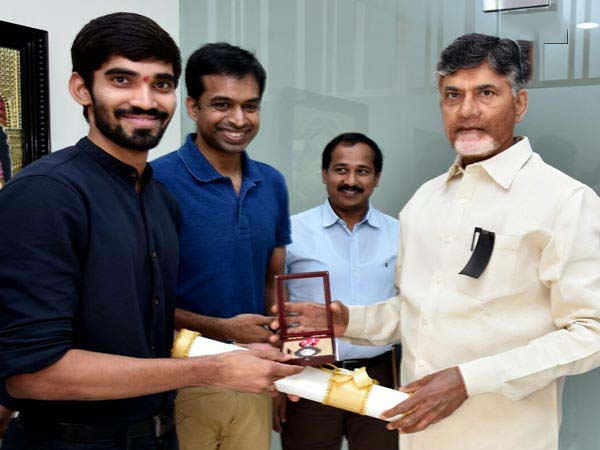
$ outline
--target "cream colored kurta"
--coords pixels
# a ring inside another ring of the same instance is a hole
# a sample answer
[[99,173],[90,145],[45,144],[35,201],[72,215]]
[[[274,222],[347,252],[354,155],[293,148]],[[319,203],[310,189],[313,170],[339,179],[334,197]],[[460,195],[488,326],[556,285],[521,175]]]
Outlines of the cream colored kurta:
[[[401,437],[401,450],[557,450],[561,415],[561,399],[563,376],[585,372],[600,364],[600,200],[591,189],[544,163],[538,154],[532,152],[528,139],[524,138],[509,149],[488,160],[469,165],[464,171],[455,163],[448,173],[424,184],[400,213],[401,236],[395,277],[401,295],[371,306],[352,307],[347,335],[352,342],[380,344],[401,341],[403,345],[402,383],[406,384],[433,372],[459,365],[470,397],[454,414],[422,432]],[[471,256],[471,242],[475,226],[495,232],[495,245],[489,264],[478,280],[459,274]]]

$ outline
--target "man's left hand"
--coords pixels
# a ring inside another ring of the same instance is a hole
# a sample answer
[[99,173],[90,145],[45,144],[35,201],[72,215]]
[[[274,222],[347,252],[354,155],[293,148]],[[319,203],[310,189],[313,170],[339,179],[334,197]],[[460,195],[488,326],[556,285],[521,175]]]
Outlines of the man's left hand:
[[226,339],[230,339],[238,343],[269,343],[273,332],[269,330],[268,326],[273,321],[273,317],[265,316],[257,314],[240,314],[233,317],[225,319],[221,319],[223,333],[226,337]]
[[402,433],[412,433],[420,431],[452,414],[468,397],[465,385],[458,367],[452,367],[422,378],[400,389],[401,391],[412,394],[408,399],[382,414],[383,418],[393,417],[400,414],[405,414],[401,418],[387,425],[388,430],[398,429]]

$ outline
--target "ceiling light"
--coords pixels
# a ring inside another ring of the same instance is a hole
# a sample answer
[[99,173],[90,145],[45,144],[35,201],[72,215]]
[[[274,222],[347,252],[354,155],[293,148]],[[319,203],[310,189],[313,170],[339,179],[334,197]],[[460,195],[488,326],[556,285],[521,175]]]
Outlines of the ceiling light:
[[594,22],[589,22],[585,23],[580,23],[575,26],[578,28],[587,30],[589,29],[593,29],[599,27],[599,24]]

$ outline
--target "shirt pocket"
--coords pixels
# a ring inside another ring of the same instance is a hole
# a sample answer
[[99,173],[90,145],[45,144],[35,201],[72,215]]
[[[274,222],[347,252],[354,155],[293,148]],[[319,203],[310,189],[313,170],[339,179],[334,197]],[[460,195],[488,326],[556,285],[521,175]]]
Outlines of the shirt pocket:
[[[384,256],[375,264],[369,265],[367,270],[363,270],[362,273],[367,279],[370,286],[377,286],[378,289],[389,289],[389,293],[385,295],[395,295],[396,292],[394,284],[394,276],[395,270],[396,254],[392,253]],[[366,280],[361,280],[362,282],[366,282]]]
[[[456,287],[458,291],[482,301],[487,301],[516,294],[519,289],[515,280],[519,249],[521,242],[521,236],[515,235],[505,235],[496,233],[492,254],[487,266],[479,278],[474,278],[464,275],[456,274]],[[465,251],[460,251],[461,259],[461,267],[456,271],[459,272],[464,267],[471,256],[470,248],[466,248]]]

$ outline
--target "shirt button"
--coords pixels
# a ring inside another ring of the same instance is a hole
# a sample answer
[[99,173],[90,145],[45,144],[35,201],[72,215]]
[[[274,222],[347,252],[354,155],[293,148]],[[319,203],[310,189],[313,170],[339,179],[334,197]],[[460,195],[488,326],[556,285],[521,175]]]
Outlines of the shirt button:
[[466,206],[467,202],[467,199],[466,198],[461,198],[458,202],[458,204],[461,208],[462,207]]
[[155,305],[159,305],[159,300],[156,296],[154,299],[154,303]]
[[437,286],[441,286],[443,283],[443,279],[441,275],[437,275],[434,279],[434,282]]
[[428,318],[424,317],[422,320],[422,324],[424,325],[428,325],[429,323],[429,322]]
[[157,257],[157,253],[155,252],[151,252],[151,254],[152,258],[156,258]]
[[453,237],[450,235],[449,235],[445,237],[445,243],[447,244],[451,244],[453,241]]
[[424,368],[428,365],[427,364],[424,360],[420,360],[418,363],[418,365],[420,368]]

